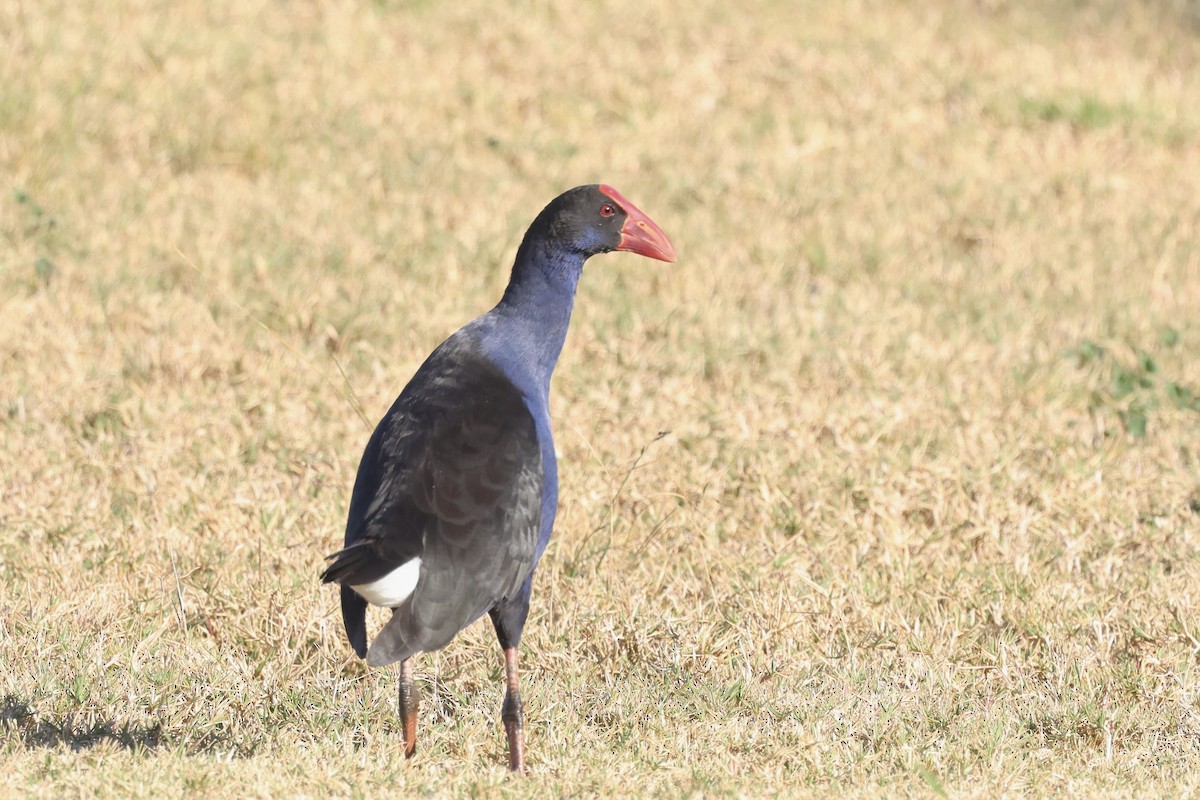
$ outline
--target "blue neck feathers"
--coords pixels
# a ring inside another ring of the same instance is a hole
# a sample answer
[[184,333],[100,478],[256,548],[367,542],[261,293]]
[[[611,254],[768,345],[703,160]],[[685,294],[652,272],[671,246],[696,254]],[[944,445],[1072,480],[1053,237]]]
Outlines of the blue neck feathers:
[[573,308],[575,294],[586,256],[540,237],[528,236],[518,252],[509,284],[501,300],[491,313],[495,320],[503,343],[494,355],[515,381],[530,380],[543,395],[548,395],[550,378],[564,344]]

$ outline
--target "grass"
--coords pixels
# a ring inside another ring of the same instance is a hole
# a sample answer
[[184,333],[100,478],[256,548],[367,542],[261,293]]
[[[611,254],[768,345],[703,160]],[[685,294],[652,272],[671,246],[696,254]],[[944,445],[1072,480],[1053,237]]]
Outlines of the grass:
[[[600,4],[251,3],[14,3],[0,8],[0,661],[0,794],[15,796],[466,796],[1191,796],[1200,790],[1200,250],[1200,39],[1187,3],[792,4],[643,3],[634,16]],[[392,670],[367,670],[344,643],[334,592],[316,583],[323,556],[337,547],[355,467],[369,430],[431,347],[498,297],[524,226],[557,191],[601,179],[617,186],[668,230],[682,257],[670,268],[615,254],[589,263],[553,396],[563,489],[557,532],[540,570],[523,653],[530,780],[505,775],[499,652],[482,623],[417,665],[423,699],[419,758],[402,759]]]

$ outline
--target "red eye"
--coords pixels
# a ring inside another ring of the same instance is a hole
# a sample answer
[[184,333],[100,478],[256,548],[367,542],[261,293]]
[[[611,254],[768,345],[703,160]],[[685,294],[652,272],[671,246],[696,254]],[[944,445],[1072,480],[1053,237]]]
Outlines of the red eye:
[[613,205],[609,204],[603,204],[600,209],[600,214],[605,217],[610,217],[615,213],[615,209]]

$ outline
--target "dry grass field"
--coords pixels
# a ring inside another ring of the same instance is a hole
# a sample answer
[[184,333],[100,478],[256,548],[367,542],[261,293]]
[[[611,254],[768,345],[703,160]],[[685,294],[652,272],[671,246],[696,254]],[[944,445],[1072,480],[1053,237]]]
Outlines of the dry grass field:
[[[0,796],[71,797],[489,796],[844,797],[1194,796],[1200,792],[1200,6],[1189,2],[724,3],[647,0],[635,6],[536,2],[0,1]],[[616,253],[588,262],[552,397],[563,489],[556,534],[539,571],[523,655],[530,777],[506,775],[500,654],[486,622],[417,664],[423,703],[418,758],[402,758],[394,669],[367,670],[345,644],[334,590],[317,584],[323,556],[339,546],[354,470],[371,428],[433,345],[498,299],[525,225],[563,188],[609,181],[663,226],[681,254],[674,266]]]

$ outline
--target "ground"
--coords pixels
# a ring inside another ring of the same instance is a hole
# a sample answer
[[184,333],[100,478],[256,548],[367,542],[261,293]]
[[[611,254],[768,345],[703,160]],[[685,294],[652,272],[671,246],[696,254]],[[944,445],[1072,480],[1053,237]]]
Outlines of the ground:
[[[1189,796],[1200,792],[1200,10],[1194,2],[723,3],[646,0],[632,7],[531,2],[52,2],[0,2],[0,746],[0,795],[45,797],[522,796],[812,797]],[[523,650],[529,779],[505,774],[500,653],[484,622],[417,664],[423,701],[418,758],[403,760],[393,669],[367,670],[343,639],[335,591],[317,582],[323,556],[338,548],[355,467],[370,430],[429,349],[498,298],[524,227],[562,189],[608,181],[664,227],[681,255],[673,266],[616,253],[588,262],[552,397],[563,487],[556,535],[540,568]]]

